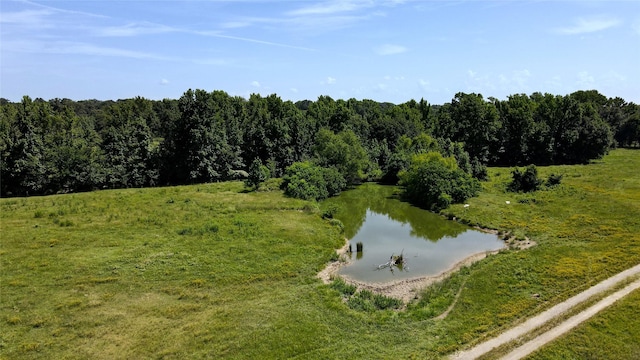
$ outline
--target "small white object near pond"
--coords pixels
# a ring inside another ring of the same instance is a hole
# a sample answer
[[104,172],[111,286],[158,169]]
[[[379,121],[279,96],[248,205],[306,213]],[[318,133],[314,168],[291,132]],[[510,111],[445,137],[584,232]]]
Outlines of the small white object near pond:
[[507,200],[507,201],[504,202],[508,205],[509,203],[510,205],[510,201]]

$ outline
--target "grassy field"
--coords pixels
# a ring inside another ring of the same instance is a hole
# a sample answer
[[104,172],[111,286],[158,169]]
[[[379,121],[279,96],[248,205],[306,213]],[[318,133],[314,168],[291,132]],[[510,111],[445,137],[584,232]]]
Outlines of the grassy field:
[[[345,242],[339,228],[321,219],[317,204],[283,197],[279,191],[247,193],[239,182],[165,188],[114,190],[43,197],[0,199],[0,359],[43,358],[168,358],[437,358],[490,337],[518,320],[549,307],[611,275],[640,262],[640,151],[616,150],[602,160],[589,165],[538,168],[543,178],[553,172],[565,175],[560,186],[530,194],[514,194],[503,191],[510,178],[510,169],[493,168],[481,195],[468,201],[470,206],[454,205],[445,212],[469,222],[533,238],[538,245],[525,251],[503,251],[465,269],[426,291],[422,299],[409,305],[405,311],[351,309],[335,287],[324,285],[314,276]],[[637,324],[629,328],[621,342],[620,325],[637,314],[638,292],[535,356],[541,358],[581,356],[594,348],[604,358],[627,358],[630,342],[640,343],[640,331]],[[463,285],[458,302],[445,320],[433,319],[448,307]],[[582,352],[568,352],[577,345]]]

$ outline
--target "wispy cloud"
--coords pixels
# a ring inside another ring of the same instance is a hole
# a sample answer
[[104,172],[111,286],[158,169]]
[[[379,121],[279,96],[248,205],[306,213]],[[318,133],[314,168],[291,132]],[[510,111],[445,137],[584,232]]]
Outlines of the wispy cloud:
[[577,79],[576,84],[580,87],[584,89],[591,89],[595,84],[595,78],[589,72],[585,71],[582,71],[577,74]]
[[531,73],[527,68],[522,70],[515,70],[510,74],[506,75],[501,73],[498,77],[500,82],[502,86],[506,87],[510,90],[514,91],[519,92],[523,91],[526,87],[527,83],[531,77]]
[[391,44],[384,44],[374,49],[375,52],[380,55],[391,55],[403,53],[407,51],[407,48],[403,46]]
[[260,88],[261,86],[261,84],[257,81],[252,81],[251,84],[253,87]]
[[[237,36],[231,33],[234,27],[240,27],[245,25],[240,23],[234,24],[226,23],[226,27],[219,27],[219,30],[197,29],[181,26],[172,26],[144,21],[130,21],[123,23],[120,19],[86,12],[70,10],[44,5],[27,1],[18,2],[28,8],[11,11],[3,11],[0,15],[0,22],[3,35],[10,32],[14,40],[29,41],[47,39],[58,41],[96,43],[95,48],[101,48],[102,41],[96,38],[149,36],[176,33],[184,35],[213,37],[257,44],[307,51],[316,51],[308,47],[292,45],[255,37]],[[137,49],[129,52],[137,55]],[[106,53],[119,53],[116,51],[106,51]]]
[[42,4],[26,0],[20,0],[19,2],[26,4],[43,9],[45,9],[60,13],[79,15],[97,18],[108,18],[108,16],[87,12],[74,10],[70,10]]
[[33,41],[15,41],[3,42],[3,50],[11,52],[36,53],[57,54],[69,54],[95,56],[120,57],[139,59],[172,60],[176,59],[155,54],[112,47],[107,47],[81,42],[62,41],[48,42],[31,40]]
[[97,28],[95,32],[98,36],[113,37],[127,37],[159,34],[179,31],[179,30],[168,26],[150,23],[131,23],[120,26],[110,26]]
[[584,18],[580,18],[575,21],[573,25],[566,27],[556,29],[557,32],[562,34],[571,35],[590,33],[596,32],[608,29],[619,25],[623,22],[621,20],[614,18],[609,18],[599,17],[597,18],[586,19]]
[[[3,41],[3,51],[7,53],[48,54],[71,55],[101,57],[114,57],[143,60],[155,60],[160,61],[190,63],[202,65],[210,65],[221,66],[230,64],[229,60],[218,59],[183,58],[181,57],[167,56],[149,52],[137,51],[114,47],[102,46],[94,44],[82,42],[62,41],[53,41],[26,40],[22,41]],[[161,84],[168,84],[168,82]]]
[[42,23],[42,19],[52,14],[52,11],[44,9],[39,10],[26,10],[11,12],[4,12],[0,14],[0,23],[11,24],[25,24],[32,25]]
[[325,15],[355,11],[364,8],[375,6],[375,2],[371,1],[353,0],[349,1],[339,0],[335,1],[326,1],[306,6],[295,10],[289,11],[285,14],[290,16],[313,15]]
[[316,51],[315,49],[311,48],[292,45],[275,42],[268,41],[252,38],[243,37],[228,35],[222,32],[218,31],[188,31],[191,33],[203,36],[215,37],[254,43],[273,46],[295,49],[309,51]]
[[418,86],[421,91],[432,92],[436,91],[435,90],[429,81],[424,79],[419,79],[418,82]]

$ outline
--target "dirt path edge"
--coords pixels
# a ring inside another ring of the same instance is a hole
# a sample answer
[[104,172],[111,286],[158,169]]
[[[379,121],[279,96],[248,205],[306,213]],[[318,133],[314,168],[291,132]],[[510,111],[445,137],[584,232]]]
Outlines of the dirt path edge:
[[484,342],[470,349],[458,352],[451,355],[450,359],[475,359],[502,345],[510,342],[532,331],[564,313],[595,295],[597,295],[612,288],[621,282],[640,274],[640,264],[635,266],[606,279],[590,288],[564,301],[541,313],[506,331],[494,338]]

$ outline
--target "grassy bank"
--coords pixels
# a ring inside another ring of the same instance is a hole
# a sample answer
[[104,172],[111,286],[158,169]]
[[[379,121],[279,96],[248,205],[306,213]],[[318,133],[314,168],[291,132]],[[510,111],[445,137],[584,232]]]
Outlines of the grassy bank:
[[[458,347],[460,343],[477,343],[485,336],[501,329],[524,315],[540,311],[579,292],[620,271],[640,263],[640,157],[640,151],[619,149],[613,152],[602,160],[588,165],[541,167],[539,171],[542,179],[553,173],[563,175],[562,185],[528,194],[505,193],[506,184],[510,181],[510,169],[493,168],[489,171],[491,180],[484,184],[484,192],[477,198],[471,199],[467,208],[457,205],[447,210],[449,214],[464,219],[471,224],[508,231],[519,237],[531,237],[538,245],[525,251],[507,251],[491,257],[476,267],[461,296],[462,305],[451,314],[460,324],[451,331],[459,336],[456,343],[451,341],[451,348]],[[611,345],[611,358],[623,358],[624,350]],[[602,333],[601,339],[611,338],[611,344],[616,344],[612,334]],[[620,306],[620,316],[634,316]],[[630,336],[640,341],[640,333],[632,332]]]
[[[321,219],[313,203],[285,198],[278,192],[245,193],[240,182],[166,188],[107,191],[28,198],[0,199],[1,240],[0,247],[0,358],[314,358],[436,358],[480,341],[524,317],[553,305],[613,274],[640,262],[640,151],[618,150],[592,165],[538,168],[544,178],[551,172],[565,174],[561,186],[527,195],[504,192],[511,170],[493,168],[480,196],[469,201],[469,207],[453,206],[446,212],[475,224],[507,231],[534,239],[538,245],[525,251],[504,251],[466,269],[428,290],[422,300],[410,305],[405,312],[353,310],[343,303],[339,293],[314,277],[344,241],[338,228]],[[638,313],[633,306],[614,306],[598,319],[614,327],[617,321]],[[610,341],[611,359],[629,352],[621,343]],[[444,321],[433,318],[446,309],[462,286],[459,299]],[[600,325],[602,342],[617,335]],[[584,340],[567,340],[564,347],[583,341],[586,348],[599,345]],[[636,326],[632,328],[627,338],[640,341]]]

